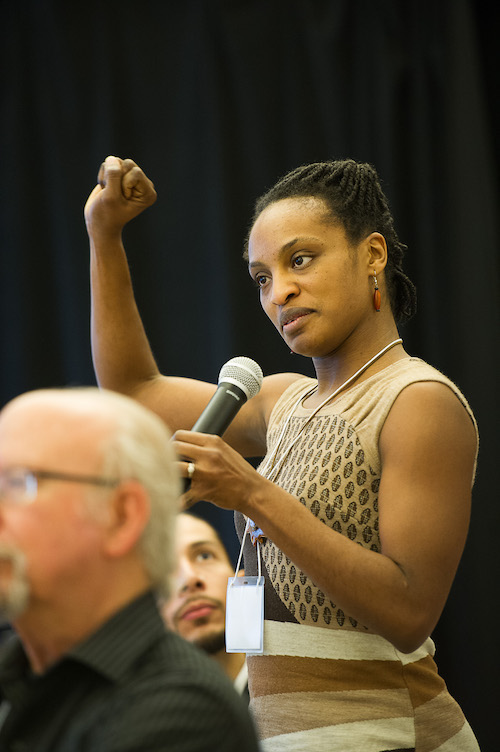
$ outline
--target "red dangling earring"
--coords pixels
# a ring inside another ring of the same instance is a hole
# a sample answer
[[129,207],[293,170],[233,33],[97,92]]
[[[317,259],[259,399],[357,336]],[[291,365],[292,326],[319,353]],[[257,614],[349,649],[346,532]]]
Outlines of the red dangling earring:
[[377,277],[375,271],[373,275],[374,279],[374,283],[375,287],[373,298],[373,301],[374,307],[377,312],[380,312],[381,304],[381,296],[378,285]]

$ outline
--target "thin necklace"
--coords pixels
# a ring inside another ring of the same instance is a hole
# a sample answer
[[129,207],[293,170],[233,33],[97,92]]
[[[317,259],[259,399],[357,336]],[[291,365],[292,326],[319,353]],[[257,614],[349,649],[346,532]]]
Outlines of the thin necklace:
[[310,389],[304,395],[300,395],[298,399],[294,404],[287,418],[284,423],[281,433],[276,443],[275,448],[263,467],[259,468],[259,473],[263,475],[269,480],[274,481],[280,471],[285,459],[307,425],[317,413],[341,391],[349,385],[370,366],[389,350],[398,344],[402,344],[402,339],[398,338],[383,348],[340,386],[316,407],[303,423],[297,434],[288,445],[276,464],[276,458],[280,445],[293,415],[299,404],[317,390],[317,385]]

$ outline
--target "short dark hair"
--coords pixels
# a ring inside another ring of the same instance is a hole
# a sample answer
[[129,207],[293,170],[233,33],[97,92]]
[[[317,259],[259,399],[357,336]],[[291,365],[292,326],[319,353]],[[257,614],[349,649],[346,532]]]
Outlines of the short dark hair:
[[[397,322],[410,319],[416,311],[416,288],[404,272],[402,266],[403,257],[407,248],[399,239],[394,226],[394,221],[377,173],[372,165],[347,159],[313,163],[298,167],[285,175],[256,201],[251,226],[252,227],[260,214],[269,205],[282,199],[311,197],[321,199],[329,208],[332,216],[342,224],[350,243],[356,244],[372,232],[380,232],[386,240],[388,256],[385,274],[392,312]],[[248,259],[248,244],[249,232],[246,240],[244,256]]]
[[221,546],[227,558],[230,565],[233,566],[233,563],[227,547],[224,541],[220,532],[215,525],[211,522],[204,516],[192,507],[182,510],[179,514],[196,519],[204,523],[212,529],[218,542]]

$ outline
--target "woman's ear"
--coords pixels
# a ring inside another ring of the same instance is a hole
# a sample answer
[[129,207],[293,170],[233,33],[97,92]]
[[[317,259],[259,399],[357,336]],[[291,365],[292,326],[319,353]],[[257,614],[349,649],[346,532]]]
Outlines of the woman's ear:
[[104,553],[111,557],[119,557],[130,553],[137,545],[150,518],[150,503],[148,495],[144,487],[137,480],[125,480],[118,485],[109,504],[109,516],[106,523],[104,546]]
[[365,240],[367,245],[368,257],[368,267],[377,274],[383,271],[387,263],[387,246],[385,238],[380,232],[372,232]]

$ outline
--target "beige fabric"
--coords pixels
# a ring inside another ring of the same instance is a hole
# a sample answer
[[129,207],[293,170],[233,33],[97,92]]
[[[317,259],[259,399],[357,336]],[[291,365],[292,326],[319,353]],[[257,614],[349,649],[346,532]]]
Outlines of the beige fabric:
[[[284,623],[272,613],[266,613],[263,656],[248,656],[250,703],[267,751],[304,749],[310,752],[333,749],[380,752],[390,749],[436,751],[452,741],[457,752],[479,749],[458,705],[448,693],[433,661],[434,646],[430,638],[416,652],[406,656],[336,605],[269,539],[261,547],[268,583],[293,619]],[[273,466],[276,478],[264,459],[260,470],[288,492],[297,497],[321,522],[370,550],[380,551],[378,500],[381,467],[378,446],[380,431],[397,396],[410,384],[419,381],[438,381],[451,388],[476,424],[465,398],[449,379],[417,358],[405,358],[345,392],[310,419],[311,411],[303,407],[302,399],[315,382],[305,377],[291,386],[277,403],[271,416],[268,432],[268,458],[279,446]],[[290,450],[285,450],[296,439]]]

